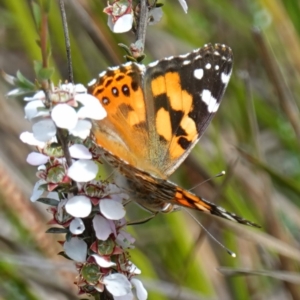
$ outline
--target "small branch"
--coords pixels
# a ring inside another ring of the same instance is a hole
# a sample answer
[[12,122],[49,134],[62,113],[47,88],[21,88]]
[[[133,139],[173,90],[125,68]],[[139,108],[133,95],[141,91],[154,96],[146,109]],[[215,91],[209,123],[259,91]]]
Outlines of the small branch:
[[47,15],[43,10],[42,14],[42,18],[40,32],[41,51],[42,57],[42,62],[43,68],[47,68],[48,67],[47,54],[47,37],[48,29],[47,31],[48,23],[48,17]]
[[59,0],[60,9],[62,20],[63,27],[64,33],[66,50],[68,67],[68,81],[72,83],[74,83],[73,72],[72,63],[71,52],[71,48],[69,34],[66,16],[64,4],[64,2],[63,0]]
[[67,138],[64,133],[64,132],[61,128],[57,128],[57,137],[58,141],[60,144],[62,148],[64,155],[65,156],[68,167],[70,167],[72,164],[72,159],[70,154],[68,145]]
[[140,3],[140,12],[139,17],[137,30],[136,35],[136,41],[140,41],[140,42],[142,46],[141,53],[145,52],[144,51],[146,35],[146,31],[148,22],[148,11],[147,0],[141,0]]

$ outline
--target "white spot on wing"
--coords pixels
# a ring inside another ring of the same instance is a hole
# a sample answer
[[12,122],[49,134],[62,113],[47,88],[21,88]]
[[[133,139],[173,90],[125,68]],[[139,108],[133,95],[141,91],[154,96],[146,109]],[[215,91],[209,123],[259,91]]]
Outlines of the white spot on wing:
[[113,71],[120,69],[119,68],[119,66],[112,66],[114,67],[109,67],[108,70]]
[[126,67],[131,65],[133,63],[130,61],[125,63],[122,65]]
[[195,69],[193,73],[194,77],[199,80],[201,80],[203,76],[204,72],[202,68],[198,69]]
[[106,71],[102,71],[99,75],[100,78],[104,76],[106,73]]
[[206,69],[210,69],[211,68],[211,64],[209,63],[208,62],[205,66]]
[[94,85],[97,81],[98,80],[94,79],[92,80],[86,85],[90,86]]
[[148,67],[152,67],[156,66],[159,62],[158,60],[155,61],[148,64]]
[[203,57],[201,55],[197,55],[195,58],[195,60],[201,59]]
[[190,55],[190,53],[186,53],[188,54],[179,55],[180,58],[185,58]]
[[175,57],[173,56],[168,56],[170,57],[166,57],[165,60],[171,60]]
[[202,101],[207,105],[207,109],[209,113],[213,113],[217,111],[219,107],[219,103],[217,103],[217,100],[211,95],[211,91],[204,89],[202,92]]
[[223,71],[221,74],[221,79],[223,84],[227,85],[229,81],[230,77],[231,74],[225,74]]
[[215,70],[219,70],[219,65],[215,65]]
[[191,61],[189,60],[185,60],[184,62],[183,60],[183,65],[187,65],[191,63]]

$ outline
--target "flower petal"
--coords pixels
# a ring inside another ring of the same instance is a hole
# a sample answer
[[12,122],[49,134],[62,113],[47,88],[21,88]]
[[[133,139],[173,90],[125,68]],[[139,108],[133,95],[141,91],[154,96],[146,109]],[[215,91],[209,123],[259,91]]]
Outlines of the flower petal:
[[123,248],[123,249],[132,248],[135,241],[135,239],[128,233],[122,230],[120,230],[117,236],[116,240],[117,244]]
[[78,238],[79,237],[72,237],[70,240],[65,242],[64,245],[64,250],[67,256],[77,262],[82,262],[82,263],[86,261],[87,251],[87,245],[83,240]]
[[89,216],[92,210],[92,206],[91,202],[89,198],[83,195],[79,195],[71,198],[67,201],[65,208],[68,213],[74,217],[83,218]]
[[149,13],[149,18],[150,20],[149,25],[153,25],[159,22],[161,19],[163,15],[163,11],[162,11],[161,7],[157,7],[152,9],[151,9]]
[[93,219],[93,225],[96,235],[96,237],[100,240],[101,240],[105,241],[113,231],[111,229],[109,221],[103,217],[99,215],[96,215]]
[[114,296],[114,300],[135,300],[135,298],[132,292],[130,292],[130,293],[123,296]]
[[39,198],[44,192],[44,190],[39,188],[41,185],[46,184],[46,181],[42,179],[38,181],[37,181],[34,186],[32,194],[30,198],[31,201],[34,202],[39,199]]
[[42,100],[46,99],[45,98],[45,94],[44,91],[40,90],[31,97],[24,97],[24,101]]
[[69,228],[72,234],[73,233],[74,235],[78,235],[84,232],[85,228],[85,226],[83,222],[80,218],[74,218],[71,222]]
[[[29,120],[30,120],[33,118],[40,116],[44,116],[49,115],[49,110],[46,110],[46,109],[42,101],[40,100],[36,100],[28,102],[24,108],[26,118]],[[38,108],[44,108],[44,110],[38,110]]]
[[132,262],[129,263],[132,263],[128,265],[128,272],[130,272],[132,274],[141,274],[141,270],[135,266]]
[[34,136],[33,133],[27,131],[20,134],[20,140],[24,143],[34,146],[36,146],[40,148],[44,148],[45,144],[45,142],[38,141]]
[[63,103],[55,106],[52,111],[51,116],[57,127],[67,129],[72,129],[76,126],[78,119],[77,113],[76,112],[74,108],[67,104]]
[[128,31],[131,30],[133,22],[133,15],[131,14],[126,14],[117,19],[117,20],[113,26],[113,32],[116,33],[123,33]]
[[92,158],[92,154],[89,152],[88,148],[81,144],[75,144],[71,146],[70,145],[69,150],[70,154],[72,158],[81,159],[90,159]]
[[132,278],[131,281],[132,285],[135,287],[138,300],[146,300],[148,296],[147,290],[144,287],[141,281],[135,278]]
[[107,116],[107,112],[106,111],[101,104],[99,100],[95,97],[89,94],[78,94],[75,96],[75,100],[83,104],[83,107],[80,108],[78,112],[78,117],[81,118],[88,118],[97,120],[101,120]]
[[75,136],[79,137],[82,139],[83,139],[87,138],[90,134],[90,130],[92,127],[92,125],[90,121],[86,120],[78,120],[77,124],[76,125],[74,129],[69,130],[70,134],[74,135]]
[[114,296],[123,296],[129,294],[131,291],[131,284],[125,275],[119,273],[115,273],[104,277],[103,279],[103,283],[105,284],[108,291]]
[[85,93],[87,92],[87,88],[82,84],[76,84],[75,87],[75,93]]
[[94,162],[92,160],[88,160],[80,159],[72,164],[72,165],[68,170],[68,176],[75,181],[80,182],[87,182],[93,180],[97,176],[98,170],[98,165]]
[[56,132],[56,127],[54,123],[51,119],[45,119],[33,124],[32,128],[34,137],[34,138],[42,142],[46,142],[48,141],[55,136]]
[[31,165],[36,166],[38,166],[47,163],[49,159],[49,157],[41,153],[35,152],[31,152],[27,157],[26,161]]
[[95,254],[91,255],[95,260],[98,265],[104,268],[108,268],[117,265],[113,262],[109,261],[101,256],[97,255],[98,254]]
[[100,199],[99,207],[102,214],[107,218],[113,220],[117,220],[121,219],[125,216],[126,212],[122,204],[118,202],[111,199],[102,199],[101,201]]

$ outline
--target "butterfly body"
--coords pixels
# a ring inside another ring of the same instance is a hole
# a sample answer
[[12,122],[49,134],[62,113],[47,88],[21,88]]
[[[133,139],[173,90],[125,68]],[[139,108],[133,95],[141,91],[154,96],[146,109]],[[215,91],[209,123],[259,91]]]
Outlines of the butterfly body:
[[127,178],[128,190],[132,191],[131,196],[141,205],[148,210],[154,212],[167,212],[176,210],[178,206],[182,206],[195,209],[248,225],[256,225],[203,199],[167,180],[184,160],[198,141],[218,109],[232,70],[233,58],[231,49],[227,46],[218,44],[213,45],[209,44],[188,54],[175,57],[171,57],[151,63],[146,67],[132,62],[116,67],[110,68],[99,75],[99,79],[89,84],[89,92],[98,98],[107,111],[107,117],[93,124],[93,134],[96,142],[108,162]]

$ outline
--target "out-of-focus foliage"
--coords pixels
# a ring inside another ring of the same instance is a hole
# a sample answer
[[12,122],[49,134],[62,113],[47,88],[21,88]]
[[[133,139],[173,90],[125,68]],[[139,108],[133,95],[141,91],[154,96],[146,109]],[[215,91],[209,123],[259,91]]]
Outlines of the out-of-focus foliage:
[[[146,224],[131,228],[137,240],[136,249],[132,251],[132,260],[142,271],[142,279],[149,292],[149,299],[300,299],[299,252],[300,204],[299,188],[300,172],[300,123],[298,107],[300,103],[300,4],[298,0],[214,0],[187,0],[189,11],[185,14],[176,0],[164,0],[164,16],[160,23],[149,27],[146,42],[146,62],[172,55],[185,53],[208,42],[228,44],[233,50],[235,58],[234,71],[219,112],[197,147],[172,179],[188,189],[223,170],[228,170],[226,177],[214,179],[196,188],[194,192],[262,225],[261,229],[254,229],[209,217],[196,213],[196,217],[218,240],[237,254],[237,258],[232,258],[203,232],[199,226],[184,212],[158,216]],[[35,181],[35,169],[26,165],[25,158],[30,150],[19,141],[18,134],[31,126],[23,118],[22,101],[5,99],[9,86],[0,80],[0,228],[1,257],[0,262],[0,298],[7,299],[75,299],[69,292],[75,272],[66,273],[69,269],[64,259],[54,263],[61,248],[52,236],[44,234],[48,217],[43,208],[29,203],[30,191]],[[124,62],[123,52],[118,43],[129,44],[135,40],[132,33],[118,35],[112,34],[106,24],[106,16],[102,12],[107,1],[95,0],[65,1],[71,40],[75,82],[87,83],[106,67]],[[19,70],[33,82],[35,78],[33,61],[41,59],[39,49],[35,42],[37,38],[29,0],[0,0],[0,68],[13,75]],[[52,65],[55,69],[55,80],[67,78],[67,65],[61,20],[57,1],[52,1],[49,19],[49,31],[52,48]],[[140,209],[131,205],[128,213],[131,220],[138,220],[145,215]],[[227,267],[220,273],[216,268]]]

